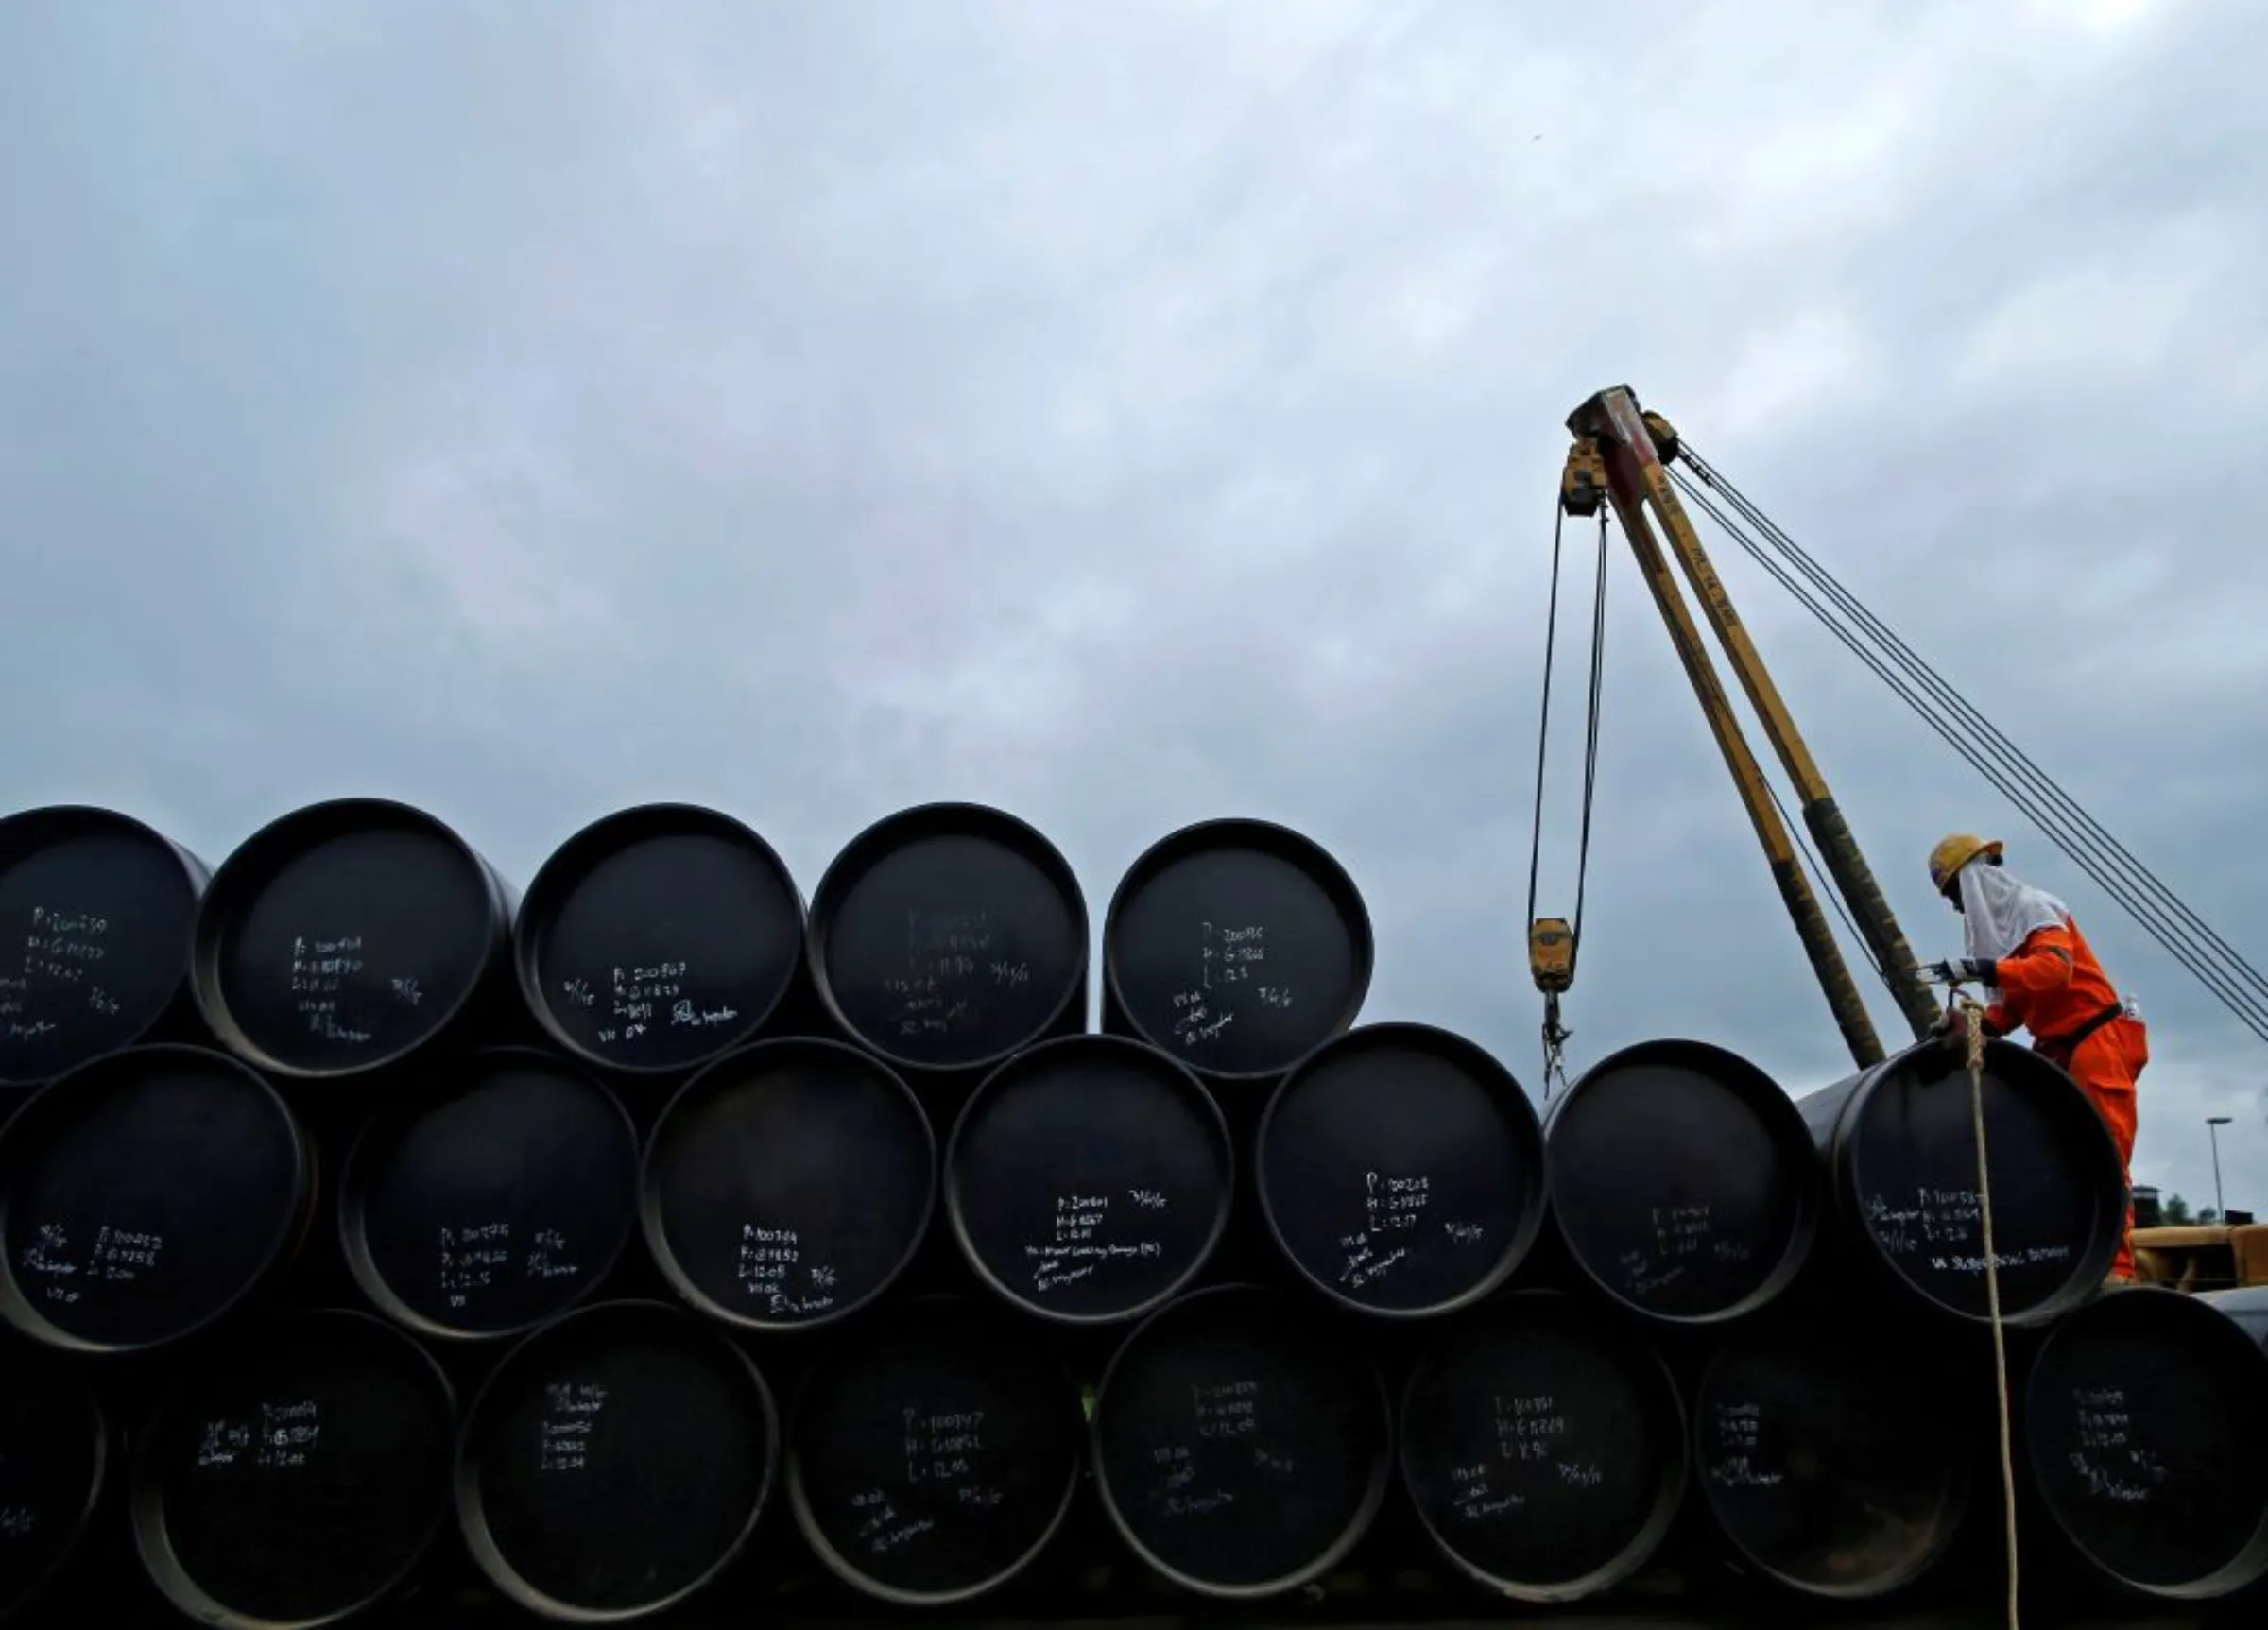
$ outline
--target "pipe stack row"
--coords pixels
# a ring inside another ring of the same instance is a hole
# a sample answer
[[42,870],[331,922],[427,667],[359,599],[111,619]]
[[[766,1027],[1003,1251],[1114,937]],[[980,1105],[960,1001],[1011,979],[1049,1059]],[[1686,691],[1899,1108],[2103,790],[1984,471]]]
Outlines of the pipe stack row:
[[[1036,1618],[1134,1612],[1150,1591],[1223,1603],[1418,1572],[1431,1582],[1398,1616],[1469,1614],[1476,1598],[1561,1603],[1631,1589],[1688,1551],[1701,1586],[1840,1601],[1997,1586],[1997,1437],[1968,1074],[1932,1045],[1797,1100],[1736,1053],[1693,1039],[1647,1042],[1602,1059],[1540,1115],[1515,1076],[1472,1039],[1429,1025],[1361,1020],[1374,965],[1370,916],[1345,868],[1301,834],[1247,819],[1191,826],[1138,856],[1111,894],[1092,983],[1087,897],[1058,850],[1025,822],[976,804],[904,810],[853,837],[806,900],[768,843],[716,810],[641,805],[574,833],[518,895],[461,836],[419,809],[356,798],[297,810],[247,839],[217,869],[122,814],[51,807],[0,821],[0,1612],[87,1623],[132,1574],[159,1611],[220,1624],[325,1623],[390,1604],[423,1623],[445,1606],[564,1621],[665,1618],[736,1600],[777,1611],[1004,1604]],[[2268,1576],[2268,1296],[2101,1290],[2127,1199],[2108,1134],[2077,1087],[2035,1054],[1992,1043],[1982,1091],[2025,1533],[2129,1592],[2189,1600],[2235,1595]]]

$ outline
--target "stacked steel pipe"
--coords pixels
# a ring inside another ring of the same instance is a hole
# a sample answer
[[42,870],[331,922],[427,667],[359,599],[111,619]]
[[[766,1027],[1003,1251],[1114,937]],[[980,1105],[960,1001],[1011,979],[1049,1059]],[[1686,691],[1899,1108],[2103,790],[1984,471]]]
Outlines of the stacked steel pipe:
[[[1661,1039],[1602,1059],[1540,1117],[1514,1075],[1470,1039],[1423,1023],[1360,1022],[1373,967],[1371,920],[1352,879],[1311,840],[1258,820],[1215,820],[1164,837],[1124,873],[1101,925],[1100,1028],[1090,1030],[1090,915],[1076,877],[1044,836],[1004,812],[958,803],[908,809],[857,835],[805,900],[766,841],[725,814],[677,804],[626,809],[567,838],[519,898],[463,839],[421,810],[361,798],[302,808],[252,835],[215,871],[135,820],[88,807],[33,810],[0,825],[0,1615],[69,1624],[177,1612],[208,1624],[327,1623],[390,1604],[413,1619],[636,1620],[740,1604],[781,1615],[968,1604],[1044,1620],[1158,1611],[1154,1597],[1234,1602],[1318,1587],[1398,1618],[1469,1616],[1475,1601],[1572,1602],[1673,1577],[1697,1597],[1847,1599],[1996,1590],[1998,1465],[1967,1074],[1928,1046],[1800,1100],[1722,1046]],[[2268,1576],[2268,1295],[2100,1291],[2125,1201],[2107,1135],[2073,1084],[2035,1054],[1993,1043],[1983,1090],[2027,1544],[2082,1564],[2032,1571],[2177,1600],[2237,1596]]]

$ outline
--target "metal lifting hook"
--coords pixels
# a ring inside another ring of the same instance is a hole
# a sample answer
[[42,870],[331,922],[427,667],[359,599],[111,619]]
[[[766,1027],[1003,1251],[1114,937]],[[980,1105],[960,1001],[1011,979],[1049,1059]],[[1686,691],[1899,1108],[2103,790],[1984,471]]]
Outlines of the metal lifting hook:
[[1545,994],[1545,1015],[1542,1030],[1544,1053],[1544,1073],[1543,1086],[1545,1101],[1550,1102],[1556,1087],[1563,1090],[1567,1086],[1563,1059],[1563,1048],[1572,1033],[1562,1024],[1558,996],[1555,991]]

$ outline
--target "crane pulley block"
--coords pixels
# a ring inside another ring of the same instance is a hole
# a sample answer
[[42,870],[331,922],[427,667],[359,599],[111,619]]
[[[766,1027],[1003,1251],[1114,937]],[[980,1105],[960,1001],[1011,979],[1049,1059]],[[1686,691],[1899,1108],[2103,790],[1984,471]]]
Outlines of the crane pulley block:
[[1658,459],[1665,466],[1676,462],[1681,447],[1677,433],[1668,420],[1658,413],[1641,409],[1641,420],[1648,432]]
[[1620,397],[1635,414],[1652,445],[1656,458],[1664,465],[1676,462],[1682,450],[1678,433],[1664,415],[1640,407],[1635,393],[1626,386],[1594,394],[1569,415],[1566,426],[1579,448],[1602,434],[1619,445],[1628,445],[1632,438],[1626,418],[1619,422],[1608,399]]
[[1604,460],[1594,441],[1587,437],[1579,438],[1571,445],[1563,471],[1560,505],[1567,513],[1582,519],[1600,514],[1606,500],[1606,474]]
[[1529,931],[1529,953],[1532,977],[1538,990],[1550,996],[1571,990],[1574,972],[1575,939],[1569,920],[1560,918],[1543,918],[1534,920]]

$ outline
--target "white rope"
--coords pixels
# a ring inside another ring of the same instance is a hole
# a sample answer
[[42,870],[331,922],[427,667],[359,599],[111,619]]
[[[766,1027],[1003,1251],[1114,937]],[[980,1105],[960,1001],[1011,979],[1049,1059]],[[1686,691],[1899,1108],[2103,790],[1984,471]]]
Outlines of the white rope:
[[2013,1463],[2011,1412],[2005,1347],[1997,1269],[1984,1102],[1985,1042],[1982,1009],[1973,1003],[1963,1000],[1967,1037],[1966,1052],[1978,1169],[1980,1210],[1989,1316],[1992,1330],[1998,1411],[2000,1466],[2003,1494],[2004,1539],[2007,1566],[2006,1622],[2010,1630],[2019,1630],[2018,1517]]

